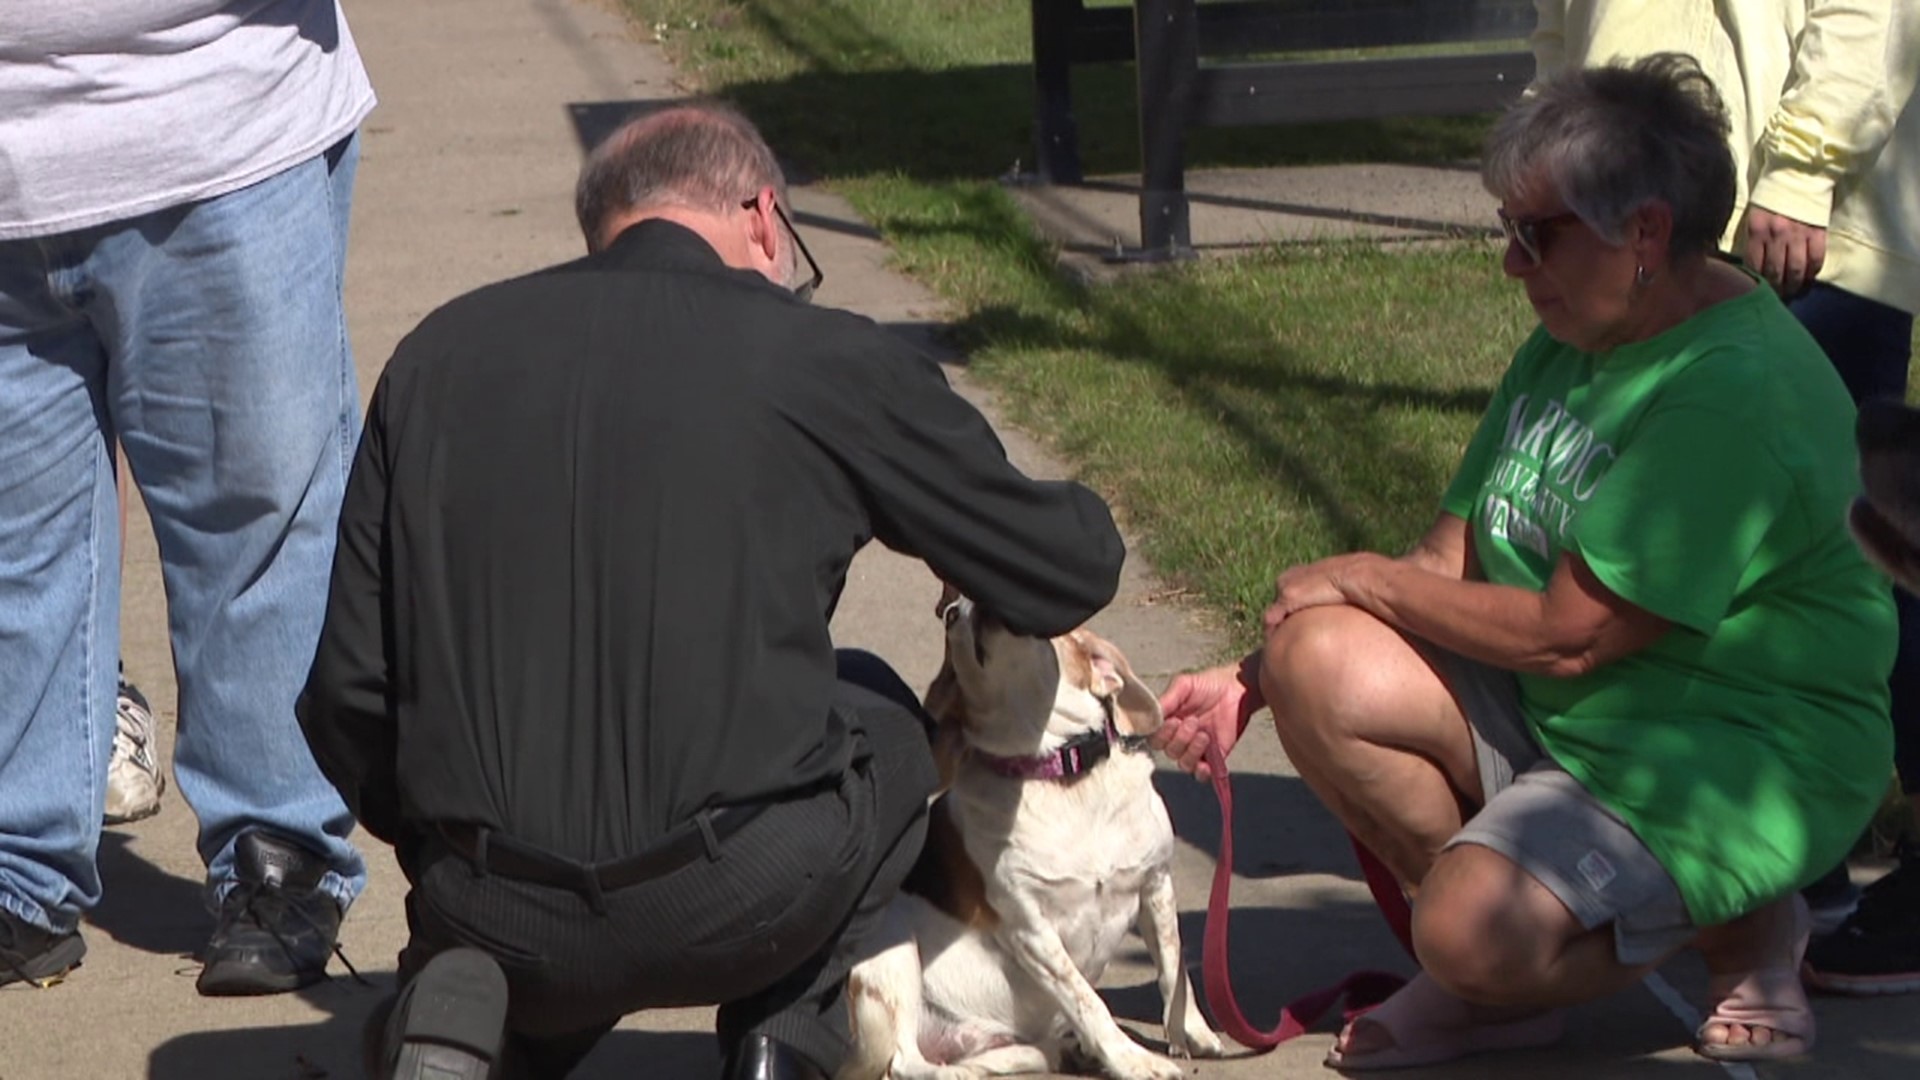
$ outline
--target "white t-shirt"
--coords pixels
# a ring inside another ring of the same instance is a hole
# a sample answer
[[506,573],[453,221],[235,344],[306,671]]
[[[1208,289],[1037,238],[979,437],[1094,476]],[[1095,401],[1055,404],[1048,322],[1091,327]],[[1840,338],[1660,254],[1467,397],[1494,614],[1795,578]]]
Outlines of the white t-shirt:
[[236,191],[311,158],[354,131],[374,105],[374,94],[337,2],[325,0],[0,0],[0,239],[55,235]]

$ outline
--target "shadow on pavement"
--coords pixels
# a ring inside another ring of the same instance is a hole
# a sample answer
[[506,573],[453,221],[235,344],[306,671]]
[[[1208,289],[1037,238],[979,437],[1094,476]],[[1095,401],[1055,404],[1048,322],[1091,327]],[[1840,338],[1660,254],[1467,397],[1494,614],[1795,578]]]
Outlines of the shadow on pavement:
[[[1342,829],[1301,780],[1296,777],[1247,772],[1231,775],[1235,807],[1235,873],[1238,878],[1253,880],[1308,874],[1330,874],[1360,881],[1360,873]],[[1211,784],[1202,784],[1175,770],[1163,769],[1155,774],[1155,785],[1167,807],[1177,838],[1212,858],[1217,858],[1220,838],[1220,809]],[[1182,897],[1183,905],[1204,906],[1205,896]]]
[[[393,991],[394,973],[364,973],[370,986],[338,977],[296,993],[301,999],[328,1016],[314,1024],[266,1026],[196,1032],[176,1036],[154,1048],[149,1059],[149,1080],[199,1080],[206,1077],[243,1077],[264,1080],[324,1080],[362,1076],[361,1035],[368,1014]],[[233,1001],[236,1022],[244,1022],[247,1004],[237,999]]]
[[88,916],[89,928],[97,928],[128,947],[154,954],[195,955],[204,946],[214,924],[203,900],[203,882],[173,875],[132,850],[133,835],[109,829],[102,833],[97,862],[103,885],[102,903]]
[[[253,1080],[341,1080],[363,1076],[361,1041],[368,1015],[393,991],[393,972],[369,974],[370,987],[339,978],[299,993],[309,1004],[331,1014],[320,1023],[199,1032],[178,1036],[153,1049],[147,1075],[152,1080],[202,1080],[207,1077],[232,1077]],[[621,1030],[610,1033],[571,1076],[575,1080],[603,1080],[638,1076],[691,1077],[714,1075],[719,1063],[713,1035],[705,1032],[641,1032]]]

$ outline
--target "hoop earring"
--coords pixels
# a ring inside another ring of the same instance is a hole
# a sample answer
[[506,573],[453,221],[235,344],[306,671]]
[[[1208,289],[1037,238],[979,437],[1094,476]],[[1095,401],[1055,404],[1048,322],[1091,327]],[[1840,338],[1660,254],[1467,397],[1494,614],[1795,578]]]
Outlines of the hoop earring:
[[1653,280],[1655,275],[1646,268],[1643,263],[1636,266],[1634,281],[1637,286],[1644,287],[1650,285]]

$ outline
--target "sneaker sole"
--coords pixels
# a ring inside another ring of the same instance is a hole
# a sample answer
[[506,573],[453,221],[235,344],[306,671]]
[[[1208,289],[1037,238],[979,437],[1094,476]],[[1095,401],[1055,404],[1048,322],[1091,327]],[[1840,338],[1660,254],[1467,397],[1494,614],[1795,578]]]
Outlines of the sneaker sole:
[[408,1044],[403,1047],[399,1061],[393,1074],[393,1080],[487,1080],[491,1073],[491,1063],[487,1058],[453,1047],[436,1045]]
[[[162,806],[162,798],[166,792],[167,784],[165,776],[158,774],[148,774],[153,776],[154,788],[151,802],[145,803],[130,809],[123,809],[116,812],[110,805],[103,814],[103,825],[118,825],[146,819],[158,813]],[[108,803],[111,804],[111,792]]]
[[104,825],[117,825],[126,824],[147,819],[159,813],[161,806],[157,799],[152,804],[133,811],[122,813],[104,813],[102,820]]
[[504,974],[491,957],[475,948],[457,948],[435,956],[415,979],[400,1036],[401,1047],[392,1080],[485,1080],[492,1075],[492,1064],[501,1046],[508,1003],[508,989]]
[[294,974],[262,973],[257,965],[242,963],[227,965],[215,963],[204,967],[196,982],[196,989],[199,994],[210,997],[234,997],[261,996],[291,992],[322,981],[326,978],[324,971]]
[[0,967],[0,985],[23,982],[39,988],[47,988],[57,984],[81,964],[86,951],[85,940],[77,933],[57,941],[51,948],[18,967]]

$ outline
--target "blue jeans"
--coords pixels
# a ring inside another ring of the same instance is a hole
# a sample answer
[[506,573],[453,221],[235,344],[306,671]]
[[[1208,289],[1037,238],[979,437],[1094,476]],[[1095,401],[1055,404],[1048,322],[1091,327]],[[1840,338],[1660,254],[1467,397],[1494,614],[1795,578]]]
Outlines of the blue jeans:
[[[1905,399],[1914,325],[1913,315],[1824,283],[1816,283],[1788,306],[1829,356],[1856,403],[1883,397]],[[1895,664],[1889,680],[1896,763],[1903,789],[1910,794],[1920,792],[1920,601],[1903,590],[1894,589],[1900,638]]]
[[227,195],[73,233],[0,243],[0,906],[38,926],[64,932],[101,898],[95,860],[113,732],[120,608],[119,548],[112,451],[117,437],[150,513],[160,552],[179,693],[174,779],[199,821],[198,852],[208,866],[208,901],[215,906],[231,886],[234,840],[245,829],[268,828],[324,854],[332,870],[323,885],[345,908],[365,883],[365,865],[347,839],[352,817],[314,763],[292,710],[315,650],[328,585],[337,514],[358,429],[358,396],[342,307],[345,243],[358,140],[352,136],[321,155]]

